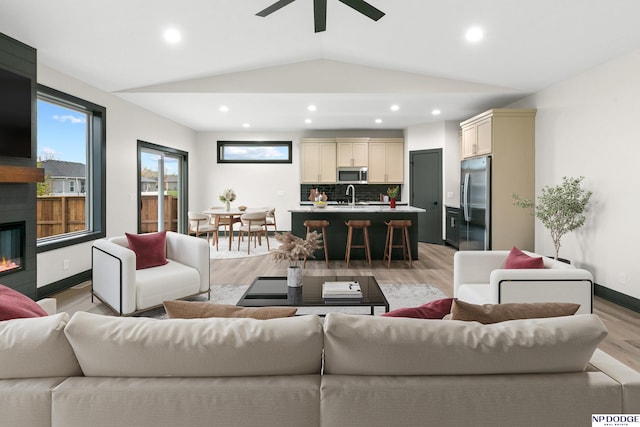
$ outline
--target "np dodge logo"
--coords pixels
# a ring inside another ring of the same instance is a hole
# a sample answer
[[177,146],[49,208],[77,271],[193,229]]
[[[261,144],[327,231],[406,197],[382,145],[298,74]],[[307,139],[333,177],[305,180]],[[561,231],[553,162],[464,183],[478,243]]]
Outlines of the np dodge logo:
[[592,414],[592,427],[640,427],[640,414]]

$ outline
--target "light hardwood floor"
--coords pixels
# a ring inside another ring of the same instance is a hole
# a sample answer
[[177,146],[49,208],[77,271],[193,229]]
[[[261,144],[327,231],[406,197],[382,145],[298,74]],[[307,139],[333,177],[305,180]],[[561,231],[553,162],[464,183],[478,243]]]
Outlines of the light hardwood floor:
[[[419,243],[419,260],[413,262],[413,269],[404,261],[392,262],[392,266],[389,270],[381,261],[374,261],[371,269],[365,261],[351,261],[348,270],[343,261],[331,261],[327,270],[324,261],[309,260],[305,271],[306,275],[374,275],[380,283],[428,283],[436,286],[449,296],[453,295],[453,259],[454,249],[444,246]],[[640,372],[640,314],[597,297],[594,303],[595,311],[607,326],[609,334],[599,348]],[[211,285],[232,284],[250,284],[256,276],[279,276],[286,275],[286,263],[274,263],[270,256],[257,257],[211,261]],[[58,310],[73,313],[77,311],[86,311],[94,306],[106,314],[111,313],[97,300],[92,304],[90,298],[90,286],[78,286],[61,292],[53,296],[58,300]]]

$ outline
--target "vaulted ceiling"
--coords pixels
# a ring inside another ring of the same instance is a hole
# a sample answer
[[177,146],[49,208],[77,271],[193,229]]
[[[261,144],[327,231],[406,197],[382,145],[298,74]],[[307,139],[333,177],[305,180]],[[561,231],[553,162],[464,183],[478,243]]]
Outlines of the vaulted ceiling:
[[[163,0],[112,0],[105,2],[78,0],[4,0],[0,5],[0,31],[38,49],[39,62],[199,131],[216,130],[242,130],[245,123],[258,130],[398,128],[444,120],[462,120],[485,109],[499,107],[640,47],[639,0],[522,0],[446,0],[367,0],[386,14],[377,23],[337,0],[327,0],[327,31],[314,33],[313,0],[296,0],[265,18],[255,15],[276,0],[189,0],[182,2]],[[465,32],[474,25],[484,29],[484,38],[475,44],[465,40]],[[183,39],[172,45],[162,38],[168,28],[177,28]],[[306,110],[313,103],[317,111]],[[431,114],[437,108],[441,115]]]

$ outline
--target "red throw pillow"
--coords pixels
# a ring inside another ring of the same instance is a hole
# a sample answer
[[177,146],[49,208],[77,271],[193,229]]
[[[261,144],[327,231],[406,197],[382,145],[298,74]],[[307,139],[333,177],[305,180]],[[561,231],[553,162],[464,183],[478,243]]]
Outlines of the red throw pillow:
[[135,252],[136,256],[136,269],[138,270],[167,264],[166,253],[166,231],[143,234],[133,234],[125,233],[128,242],[129,248]]
[[512,247],[504,266],[505,269],[544,269],[544,262],[542,257],[532,257],[524,253],[520,250],[515,247]]
[[432,301],[418,307],[410,308],[400,308],[381,315],[387,317],[400,317],[424,319],[441,319],[446,315],[450,313],[452,304],[453,298],[445,298]]
[[30,298],[15,290],[0,284],[0,321],[2,321],[20,318],[42,317],[47,316],[46,311]]

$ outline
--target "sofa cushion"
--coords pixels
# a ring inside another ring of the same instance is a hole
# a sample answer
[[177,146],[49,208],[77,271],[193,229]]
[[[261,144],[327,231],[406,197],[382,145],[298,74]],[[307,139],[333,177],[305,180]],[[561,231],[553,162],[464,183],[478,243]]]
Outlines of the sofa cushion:
[[34,301],[25,295],[15,290],[3,285],[0,285],[0,321],[22,318],[26,318],[46,316],[47,312],[39,305]]
[[329,374],[360,375],[450,375],[578,372],[585,369],[592,354],[607,332],[605,326],[596,315],[581,315],[553,318],[516,320],[487,325],[451,320],[430,320],[360,316],[331,313],[325,317],[324,373]]
[[228,318],[252,318],[262,320],[294,316],[297,311],[297,307],[239,307],[234,305],[218,304],[208,302],[190,301],[166,301],[163,303],[169,318],[182,318],[186,319],[195,318],[209,318],[213,317]]
[[540,269],[544,268],[544,262],[542,257],[532,257],[526,254],[517,248],[513,246],[507,257],[504,268],[507,269]]
[[442,319],[445,315],[450,314],[453,298],[445,298],[432,301],[417,307],[405,308],[400,308],[381,315],[385,317],[402,317],[424,319]]
[[69,318],[68,313],[59,313],[54,315],[34,318],[17,319],[0,322],[0,379],[15,378],[57,377],[81,375],[80,367],[72,349],[63,332]]
[[570,303],[558,303],[554,302],[544,303],[516,303],[490,304],[478,305],[459,300],[454,300],[451,309],[451,320],[474,321],[487,324],[519,319],[540,318],[567,316],[574,315],[580,307],[580,304]]
[[163,265],[167,263],[166,254],[166,230],[161,232],[142,234],[135,234],[125,233],[128,243],[129,248],[136,253],[136,269],[138,270]]
[[77,312],[64,330],[86,376],[153,377],[171,376],[192,377],[320,374],[323,342],[322,326],[318,316],[305,316],[266,320],[213,318],[205,319],[176,319],[124,318]]

